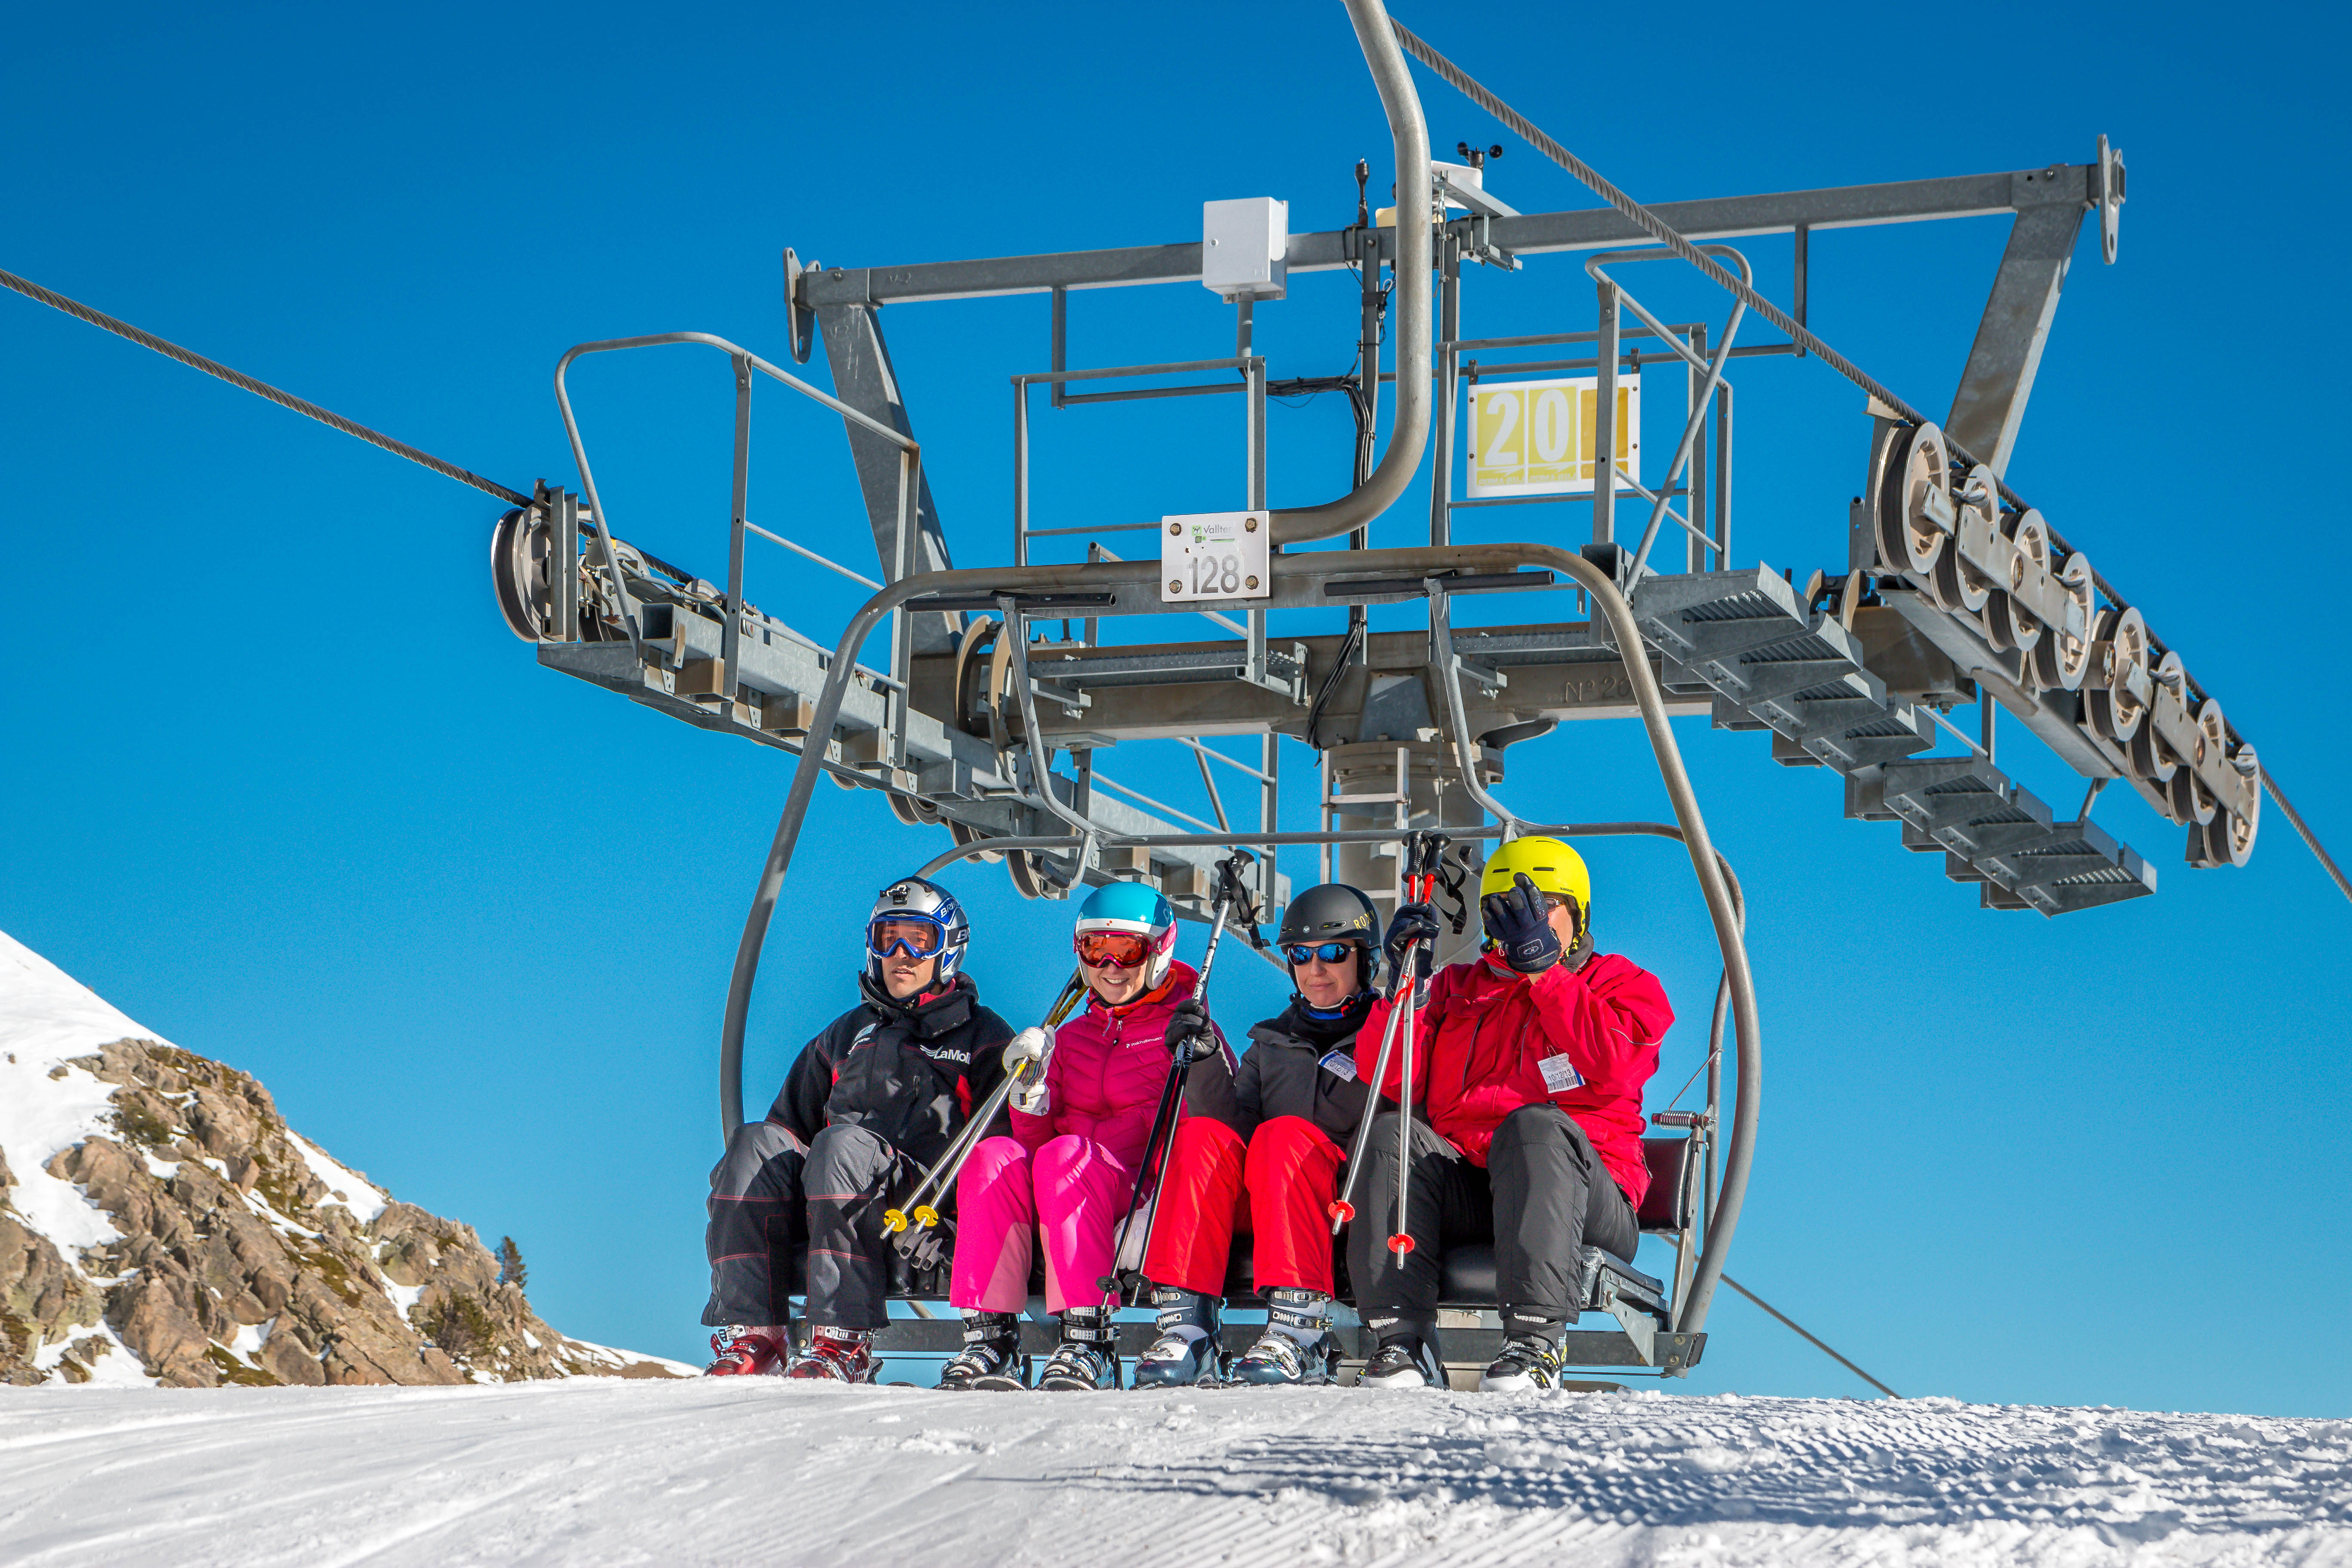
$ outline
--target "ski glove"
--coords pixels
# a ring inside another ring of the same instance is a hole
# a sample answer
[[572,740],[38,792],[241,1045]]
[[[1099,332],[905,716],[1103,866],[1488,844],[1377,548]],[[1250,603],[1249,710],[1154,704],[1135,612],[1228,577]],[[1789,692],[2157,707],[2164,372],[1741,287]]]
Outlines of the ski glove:
[[1480,904],[1486,933],[1509,967],[1519,973],[1532,975],[1549,968],[1561,958],[1561,945],[1549,921],[1549,908],[1544,897],[1523,871],[1516,876],[1514,887],[1483,898]]
[[1432,972],[1433,947],[1443,929],[1437,912],[1427,903],[1415,903],[1401,907],[1393,916],[1385,940],[1384,948],[1391,973],[1401,976],[1406,945],[1418,939],[1419,944],[1412,980],[1416,984],[1426,980]]
[[1003,1064],[1007,1073],[1019,1073],[1031,1063],[1039,1065],[1029,1073],[1032,1078],[1042,1078],[1042,1065],[1050,1056],[1055,1041],[1054,1031],[1049,1027],[1039,1026],[1023,1029],[1007,1044],[1003,1055]]
[[953,1222],[943,1215],[937,1224],[928,1226],[915,1225],[892,1236],[893,1243],[914,1270],[930,1270],[943,1266],[951,1257],[954,1241]]
[[1211,1037],[1211,1028],[1204,1005],[1198,997],[1191,997],[1173,1007],[1164,1037],[1167,1045],[1173,1051],[1189,1040],[1192,1058],[1198,1059],[1206,1054]]

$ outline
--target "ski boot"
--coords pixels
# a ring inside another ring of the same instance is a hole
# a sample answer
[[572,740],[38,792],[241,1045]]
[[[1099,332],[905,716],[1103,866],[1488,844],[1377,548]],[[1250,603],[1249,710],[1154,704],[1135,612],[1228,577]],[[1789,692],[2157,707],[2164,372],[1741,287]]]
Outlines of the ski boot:
[[1340,1352],[1329,1328],[1329,1297],[1318,1291],[1276,1287],[1266,1291],[1269,1310],[1267,1328],[1250,1350],[1234,1363],[1230,1376],[1232,1382],[1257,1384],[1326,1384],[1334,1382]]
[[1561,1324],[1546,1321],[1505,1315],[1507,1339],[1501,1353],[1483,1372],[1479,1384],[1481,1392],[1514,1393],[1555,1389],[1561,1363],[1559,1339]]
[[942,1370],[938,1386],[944,1390],[1021,1391],[1026,1388],[1019,1347],[1019,1321],[1013,1313],[974,1311],[964,1314],[964,1347]]
[[1171,1387],[1215,1383],[1221,1369],[1221,1299],[1169,1287],[1154,1287],[1153,1302],[1158,1309],[1159,1337],[1136,1361],[1132,1377],[1133,1387]]
[[723,1327],[710,1338],[714,1359],[705,1371],[705,1375],[786,1375],[792,1361],[789,1331],[787,1326],[730,1326]]
[[1120,1380],[1120,1361],[1116,1349],[1116,1333],[1108,1307],[1070,1307],[1062,1313],[1062,1342],[1039,1375],[1038,1388],[1054,1391],[1080,1392],[1118,1388]]
[[1419,1327],[1393,1318],[1367,1321],[1381,1336],[1378,1350],[1367,1363],[1360,1377],[1360,1385],[1373,1387],[1445,1389],[1450,1386],[1445,1369]]
[[872,1384],[883,1363],[873,1359],[870,1348],[875,1331],[812,1326],[809,1348],[786,1374],[795,1379],[814,1380],[830,1379],[853,1384]]

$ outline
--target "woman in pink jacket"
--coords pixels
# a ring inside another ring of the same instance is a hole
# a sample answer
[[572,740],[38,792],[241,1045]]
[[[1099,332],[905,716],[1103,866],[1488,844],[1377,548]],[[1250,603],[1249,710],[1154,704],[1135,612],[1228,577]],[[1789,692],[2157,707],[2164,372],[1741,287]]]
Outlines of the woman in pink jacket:
[[[1017,1315],[1026,1304],[1036,1237],[1045,1238],[1045,1306],[1061,1316],[1062,1342],[1038,1379],[1042,1389],[1079,1390],[1118,1386],[1119,1367],[1111,1320],[1117,1299],[1098,1283],[1113,1271],[1117,1232],[1140,1179],[1146,1145],[1178,1043],[1190,1037],[1195,1055],[1178,1115],[1221,1111],[1231,1121],[1235,1062],[1196,995],[1196,971],[1174,960],[1175,914],[1166,899],[1145,884],[1121,882],[1097,889],[1081,908],[1074,942],[1089,994],[1087,1007],[1050,1034],[1042,1082],[1013,1095],[1012,1136],[986,1139],[972,1153],[957,1180],[958,1225],[950,1299],[964,1314],[966,1348],[943,1371],[940,1387],[1021,1389]],[[1148,1215],[1139,1208],[1121,1261],[1138,1262]]]

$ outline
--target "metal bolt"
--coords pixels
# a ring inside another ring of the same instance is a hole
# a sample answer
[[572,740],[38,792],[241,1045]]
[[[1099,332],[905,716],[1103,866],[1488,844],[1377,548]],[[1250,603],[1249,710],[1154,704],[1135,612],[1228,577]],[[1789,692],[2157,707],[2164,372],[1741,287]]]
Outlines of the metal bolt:
[[1169,531],[1171,536],[1181,537],[1181,523],[1172,522],[1169,526]]
[[1245,580],[1245,587],[1254,590],[1257,588],[1259,580],[1255,575],[1250,575]]
[[1182,585],[1180,580],[1171,580],[1169,584],[1169,591],[1172,594],[1181,594],[1182,590]]
[[1245,519],[1245,531],[1255,531],[1258,526],[1258,520],[1253,516]]

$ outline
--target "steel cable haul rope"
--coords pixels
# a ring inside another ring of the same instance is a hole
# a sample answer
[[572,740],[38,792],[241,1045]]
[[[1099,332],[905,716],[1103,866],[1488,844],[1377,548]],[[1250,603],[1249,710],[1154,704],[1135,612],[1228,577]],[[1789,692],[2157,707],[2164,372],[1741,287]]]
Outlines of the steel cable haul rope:
[[0,270],[0,283],[25,296],[379,447],[478,490],[520,506],[530,506],[532,499],[278,388],[5,270]]

